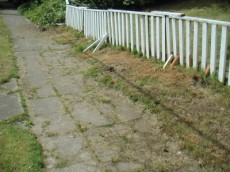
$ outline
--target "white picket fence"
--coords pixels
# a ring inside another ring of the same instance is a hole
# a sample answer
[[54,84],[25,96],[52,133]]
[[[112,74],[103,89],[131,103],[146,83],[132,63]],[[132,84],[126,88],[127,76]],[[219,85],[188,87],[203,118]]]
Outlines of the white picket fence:
[[112,44],[118,46],[123,46],[131,49],[131,51],[136,51],[142,54],[148,58],[156,58],[165,62],[170,55],[179,56],[180,65],[186,65],[186,67],[192,67],[196,69],[200,68],[204,70],[209,63],[211,74],[217,74],[219,82],[224,82],[227,80],[228,85],[230,85],[230,52],[227,54],[228,42],[228,29],[230,26],[230,22],[226,22],[214,20],[191,17],[187,17],[180,13],[164,12],[157,11],[149,12],[143,12],[108,9],[110,10],[89,9],[85,7],[78,7],[67,4],[66,7],[66,24],[71,27],[79,31],[82,31],[87,38],[98,39],[108,32],[108,41]]

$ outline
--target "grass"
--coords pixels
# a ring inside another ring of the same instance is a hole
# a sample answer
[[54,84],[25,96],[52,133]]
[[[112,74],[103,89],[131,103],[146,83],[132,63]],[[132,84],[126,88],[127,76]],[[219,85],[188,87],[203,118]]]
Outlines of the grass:
[[222,0],[191,0],[185,1],[181,0],[178,0],[174,1],[170,1],[167,3],[149,8],[148,11],[158,10],[157,11],[163,10],[164,11],[171,11],[184,13],[187,16],[199,17],[206,18],[221,20],[225,21],[229,21],[230,17],[230,3],[226,1]]
[[4,172],[13,171],[21,172],[38,171],[43,171],[43,160],[41,155],[42,150],[40,145],[37,141],[35,136],[30,133],[28,129],[20,127],[21,126],[16,125],[16,123],[21,122],[27,118],[25,115],[21,115],[17,117],[16,117],[3,121],[0,122],[0,167],[1,171],[6,171]]
[[11,44],[9,36],[9,32],[5,25],[4,26],[3,20],[4,19],[0,18],[0,84],[8,82],[10,79],[15,77],[16,78],[18,77],[17,70],[16,61],[13,53],[11,49]]

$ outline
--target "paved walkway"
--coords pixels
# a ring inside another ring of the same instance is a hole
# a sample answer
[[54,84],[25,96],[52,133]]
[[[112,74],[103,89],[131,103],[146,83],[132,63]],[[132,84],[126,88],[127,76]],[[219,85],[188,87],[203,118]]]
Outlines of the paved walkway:
[[47,33],[42,33],[28,20],[21,16],[14,10],[4,10],[2,15],[6,24],[11,32],[14,45],[14,49],[20,71],[20,76],[19,85],[23,90],[29,110],[29,113],[34,124],[32,130],[36,135],[43,148],[45,157],[45,167],[46,171],[71,171],[84,172],[125,171],[129,172],[134,171],[157,171],[161,170],[180,171],[199,171],[200,169],[195,161],[191,159],[179,150],[177,141],[172,138],[168,137],[161,131],[160,126],[154,114],[142,113],[140,105],[131,102],[119,92],[101,88],[94,80],[84,78],[84,74],[91,66],[85,61],[72,57],[68,53],[71,47],[67,45],[59,45],[52,41]]

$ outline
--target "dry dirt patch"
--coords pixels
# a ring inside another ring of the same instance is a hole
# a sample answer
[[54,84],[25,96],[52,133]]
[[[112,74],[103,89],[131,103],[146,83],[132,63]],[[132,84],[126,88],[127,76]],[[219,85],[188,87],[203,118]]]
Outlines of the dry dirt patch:
[[[151,100],[157,99],[160,103],[156,105],[160,110],[159,118],[164,124],[165,131],[169,134],[174,136],[178,135],[183,141],[180,147],[187,149],[197,158],[202,160],[201,164],[218,165],[227,165],[229,161],[229,145],[230,141],[229,137],[230,121],[229,117],[230,111],[230,107],[227,105],[230,100],[229,95],[225,95],[230,92],[228,88],[226,93],[217,91],[210,88],[211,86],[206,87],[201,81],[202,79],[200,75],[195,76],[195,72],[189,73],[179,72],[177,69],[164,71],[161,64],[157,64],[150,61],[137,58],[133,58],[131,54],[127,52],[113,51],[110,48],[107,53],[99,53],[94,57],[101,61],[103,65],[109,66],[115,69],[116,75],[115,77],[120,77],[129,82],[129,87],[135,87],[139,89],[140,94],[147,94]],[[194,80],[194,76],[199,79]]]

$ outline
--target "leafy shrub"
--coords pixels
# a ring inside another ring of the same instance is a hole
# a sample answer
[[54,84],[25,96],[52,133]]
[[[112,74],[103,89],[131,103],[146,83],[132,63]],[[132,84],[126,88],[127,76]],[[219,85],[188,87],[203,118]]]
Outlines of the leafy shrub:
[[117,1],[111,0],[71,0],[70,2],[72,3],[77,1],[77,2],[93,8],[118,8],[125,9],[123,8],[130,9],[141,9],[146,7],[150,5],[155,5],[153,4],[165,2],[168,0],[115,0]]
[[25,15],[38,25],[40,26],[55,25],[56,23],[60,23],[64,22],[65,18],[65,1],[61,0],[43,0],[42,2],[39,0],[35,0],[28,2],[20,6],[19,9],[20,12]]

